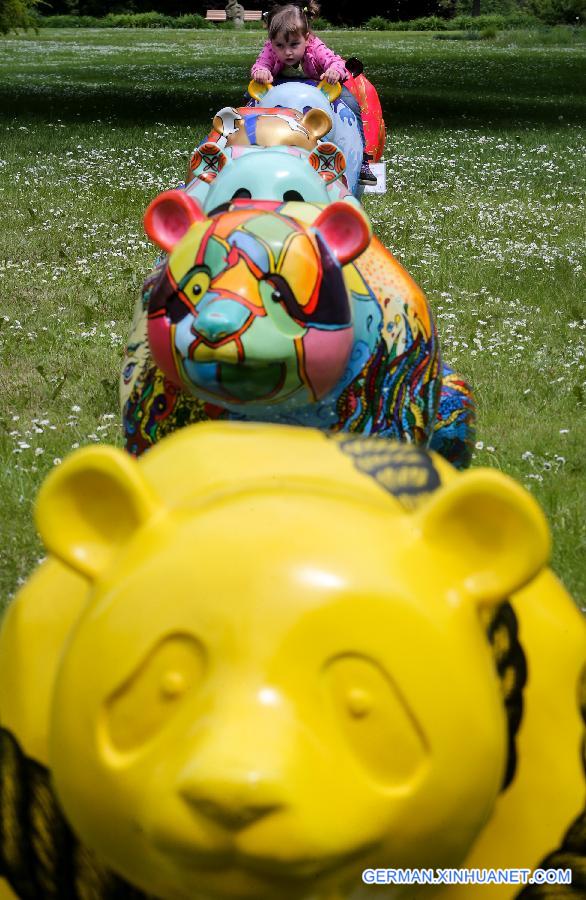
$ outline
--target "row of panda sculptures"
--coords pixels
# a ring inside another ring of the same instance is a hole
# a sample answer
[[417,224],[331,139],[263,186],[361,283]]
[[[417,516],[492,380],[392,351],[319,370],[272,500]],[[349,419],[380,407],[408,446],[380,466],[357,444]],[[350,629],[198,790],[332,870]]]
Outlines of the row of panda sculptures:
[[192,154],[186,186],[155,198],[145,214],[145,231],[164,253],[144,285],[131,328],[121,386],[126,452],[102,445],[77,451],[52,473],[41,489],[35,515],[48,554],[7,610],[0,632],[0,900],[363,900],[367,897],[524,900],[586,898],[583,737],[585,631],[582,616],[548,567],[549,534],[542,512],[530,494],[498,471],[468,468],[474,431],[474,401],[467,383],[442,360],[433,314],[422,291],[375,236],[358,201],[356,123],[350,110],[312,84],[276,85],[257,106],[219,110],[211,132]]
[[[180,425],[205,419],[251,420],[312,426],[342,433],[376,434],[431,446],[460,468],[470,462],[474,425],[473,399],[468,384],[442,361],[436,327],[428,301],[415,282],[371,232],[364,210],[353,194],[358,190],[356,165],[347,178],[347,158],[361,158],[352,145],[358,134],[353,114],[339,99],[335,111],[317,86],[281,84],[268,91],[261,107],[221,110],[214,119],[212,135],[193,152],[186,189],[164,193],[153,201],[144,217],[148,235],[167,254],[146,282],[136,310],[123,380],[122,403],[128,451],[137,455]],[[344,149],[331,142],[332,132]]]

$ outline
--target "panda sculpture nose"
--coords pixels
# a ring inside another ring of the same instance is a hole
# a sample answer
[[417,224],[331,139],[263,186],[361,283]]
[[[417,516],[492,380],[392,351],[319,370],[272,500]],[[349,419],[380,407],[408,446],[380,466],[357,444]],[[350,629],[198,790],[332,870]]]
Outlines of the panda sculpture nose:
[[269,785],[256,781],[247,781],[240,779],[199,782],[197,778],[186,778],[178,791],[186,802],[204,816],[230,830],[240,830],[282,808],[283,804],[279,803]]
[[243,305],[231,300],[217,300],[198,310],[192,326],[192,331],[210,343],[216,343],[237,332],[242,328],[249,315],[249,310]]
[[291,807],[296,803],[290,785],[296,781],[294,763],[298,724],[294,709],[280,691],[272,685],[244,680],[237,686],[232,684],[230,691],[222,684],[225,695],[213,718],[199,734],[196,743],[184,745],[184,762],[176,776],[175,792],[192,811],[231,831],[238,831]]

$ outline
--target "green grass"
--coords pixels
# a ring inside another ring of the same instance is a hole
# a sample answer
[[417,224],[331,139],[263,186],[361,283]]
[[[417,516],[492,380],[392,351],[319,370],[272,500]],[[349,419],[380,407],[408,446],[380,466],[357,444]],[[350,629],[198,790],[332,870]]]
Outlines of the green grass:
[[[386,155],[390,187],[387,195],[365,200],[377,233],[425,289],[437,315],[446,358],[474,381],[480,410],[476,464],[498,466],[534,492],[548,514],[554,537],[553,566],[580,603],[586,602],[584,339],[586,327],[583,287],[585,44],[557,45],[527,33],[499,35],[495,41],[436,41],[432,34],[338,31],[324,35],[341,54],[361,57],[382,98],[390,134]],[[142,234],[141,216],[150,198],[182,178],[190,149],[206,134],[213,112],[228,103],[237,105],[261,37],[257,32],[147,30],[49,31],[0,39],[0,115],[4,138],[0,156],[0,385],[0,516],[1,522],[0,605],[7,599],[43,553],[31,521],[33,499],[45,474],[75,446],[98,441],[121,442],[116,382],[137,289],[156,255]]]

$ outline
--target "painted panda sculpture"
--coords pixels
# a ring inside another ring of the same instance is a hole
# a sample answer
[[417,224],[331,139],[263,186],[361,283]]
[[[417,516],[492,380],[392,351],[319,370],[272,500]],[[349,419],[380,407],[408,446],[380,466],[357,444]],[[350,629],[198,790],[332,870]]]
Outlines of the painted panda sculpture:
[[[435,448],[460,468],[470,461],[475,411],[468,384],[442,363],[434,320],[425,296],[392,255],[372,236],[367,218],[357,201],[329,203],[243,198],[221,171],[209,190],[218,206],[207,214],[190,192],[170,191],[155,199],[145,215],[146,232],[168,254],[146,281],[129,340],[121,394],[127,449],[136,456],[177,427],[210,418],[248,419],[315,426],[333,431],[381,434]],[[324,180],[314,171],[317,188]]]
[[262,85],[252,82],[248,89],[254,84],[261,91],[252,102],[261,108],[290,108],[305,114],[311,110],[320,110],[330,117],[331,129],[325,133],[324,140],[335,144],[344,155],[346,162],[346,175],[347,185],[351,193],[355,194],[359,192],[358,180],[363,150],[356,116],[339,95],[339,86],[322,82],[318,85],[310,80],[285,80],[273,85]]
[[[352,178],[346,159],[357,124],[314,85],[292,82],[272,87],[262,100],[275,105],[220,109],[213,119],[213,130],[192,154],[185,193],[166,194],[155,200],[144,218],[148,234],[171,258],[162,261],[148,280],[136,309],[121,382],[121,397],[127,449],[137,455],[178,426],[208,418],[237,418],[311,425],[333,430],[383,434],[431,446],[461,468],[470,461],[474,432],[474,404],[468,384],[441,361],[433,318],[425,297],[389,252],[371,235],[362,207],[351,194]],[[341,225],[357,238],[339,255],[335,231]],[[213,230],[189,227],[202,218],[202,208]],[[337,202],[332,217],[320,208]],[[331,141],[335,136],[346,152]]]
[[36,519],[49,555],[8,609],[0,635],[0,897],[89,900],[370,900],[372,870],[549,869],[567,883],[433,886],[376,884],[376,897],[406,898],[562,900],[586,896],[583,740],[585,629],[582,617],[546,565],[549,548],[547,525],[533,498],[500,472],[476,469],[459,475],[439,456],[380,438],[327,434],[312,429],[208,422],[175,433],[139,460],[105,446],[79,450],[50,475],[39,496]]

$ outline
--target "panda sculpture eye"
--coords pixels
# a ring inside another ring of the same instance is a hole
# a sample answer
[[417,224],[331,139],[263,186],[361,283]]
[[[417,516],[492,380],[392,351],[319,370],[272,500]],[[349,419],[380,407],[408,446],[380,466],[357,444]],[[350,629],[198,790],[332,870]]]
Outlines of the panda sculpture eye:
[[412,779],[427,755],[426,742],[417,722],[390,676],[375,660],[356,654],[346,654],[330,659],[323,673],[326,701],[332,712],[337,726],[348,747],[369,775],[386,786],[396,786]]
[[211,278],[210,273],[204,266],[191,271],[183,280],[178,287],[183,290],[187,296],[191,295],[196,300],[204,296],[209,289]]
[[107,740],[116,751],[123,753],[136,750],[157,734],[177,712],[184,698],[200,684],[206,668],[206,655],[203,647],[197,639],[187,634],[171,634],[159,641],[146,655],[123,682],[109,697],[104,704],[103,719]]
[[304,197],[297,191],[292,189],[284,192],[283,197],[284,202],[292,202],[296,201],[300,202],[304,202]]

